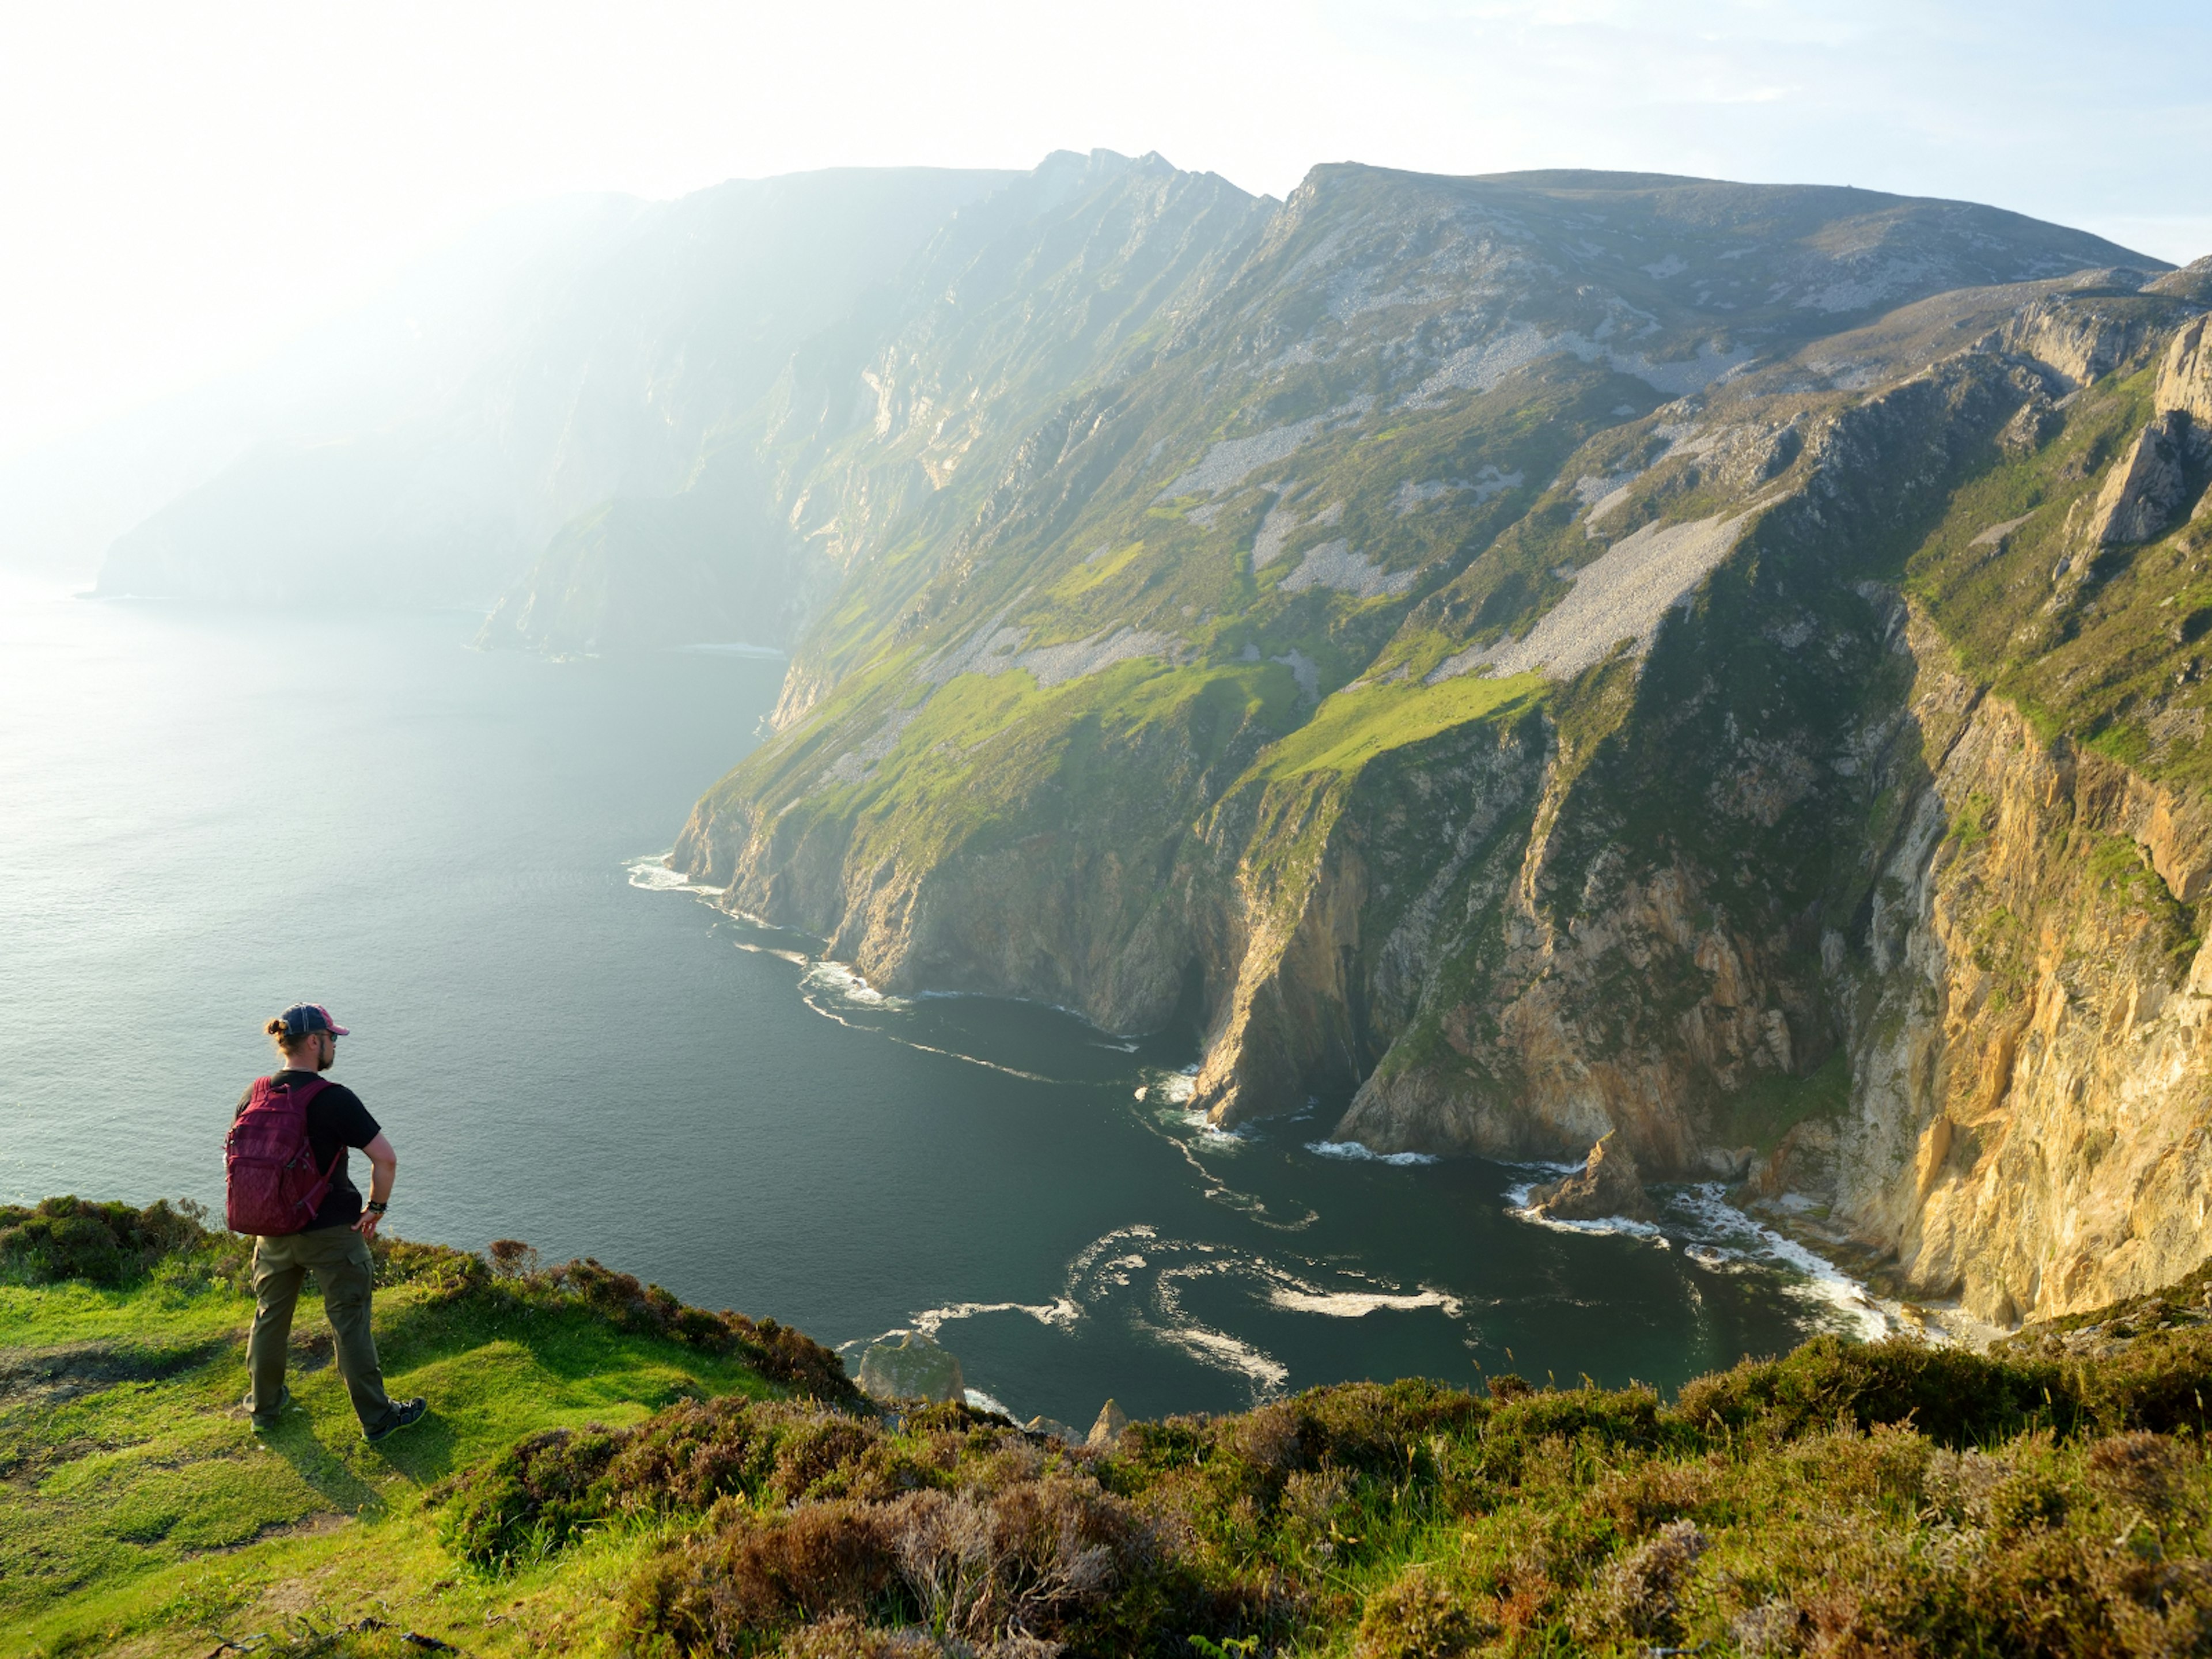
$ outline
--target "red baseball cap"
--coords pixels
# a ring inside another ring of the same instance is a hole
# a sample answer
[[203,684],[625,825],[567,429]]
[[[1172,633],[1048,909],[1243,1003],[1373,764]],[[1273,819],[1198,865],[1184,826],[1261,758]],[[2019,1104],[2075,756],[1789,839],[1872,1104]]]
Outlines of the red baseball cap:
[[349,1029],[337,1024],[326,1007],[322,1005],[303,1002],[292,1006],[278,1016],[287,1036],[295,1037],[325,1032],[335,1036],[350,1035]]

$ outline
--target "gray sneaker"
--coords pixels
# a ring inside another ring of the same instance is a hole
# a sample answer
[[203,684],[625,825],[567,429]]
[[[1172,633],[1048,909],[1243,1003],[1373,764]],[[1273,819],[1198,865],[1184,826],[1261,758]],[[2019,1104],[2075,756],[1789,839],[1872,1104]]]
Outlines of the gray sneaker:
[[371,1443],[380,1443],[397,1432],[418,1422],[427,1414],[427,1401],[420,1396],[407,1401],[392,1402],[392,1413],[378,1427],[365,1431],[365,1438]]

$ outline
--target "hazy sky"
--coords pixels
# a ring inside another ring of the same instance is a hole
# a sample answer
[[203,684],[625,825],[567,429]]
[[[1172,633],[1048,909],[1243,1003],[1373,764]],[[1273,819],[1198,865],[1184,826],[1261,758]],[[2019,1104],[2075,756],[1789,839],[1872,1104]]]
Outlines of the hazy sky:
[[0,456],[243,362],[377,284],[398,264],[506,203],[586,189],[669,197],[726,179],[845,164],[1030,165],[1053,148],[1149,150],[1280,196],[1315,162],[1347,159],[1448,173],[1586,165],[1836,184],[1978,199],[2087,228],[2175,261],[2212,251],[2212,3],[2160,0],[2124,7],[2036,0],[1729,0],[1664,4],[1621,0],[808,0],[775,4],[377,0],[372,4],[78,0],[0,8],[0,181],[9,253],[0,264]]

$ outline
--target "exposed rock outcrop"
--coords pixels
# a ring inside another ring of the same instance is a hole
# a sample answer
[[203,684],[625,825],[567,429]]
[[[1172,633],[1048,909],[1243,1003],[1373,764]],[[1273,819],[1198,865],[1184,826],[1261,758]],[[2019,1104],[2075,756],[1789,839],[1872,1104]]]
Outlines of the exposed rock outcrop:
[[2179,896],[2201,896],[2212,877],[2202,811],[2100,755],[2040,737],[2015,710],[1960,680],[1939,636],[1923,621],[1911,630],[1916,678],[1906,731],[1934,769],[1911,800],[1876,884],[1863,969],[1846,972],[1854,1098],[1824,1193],[1861,1238],[1894,1256],[1917,1294],[1960,1297],[1970,1313],[2000,1324],[2067,1313],[2152,1289],[2196,1267],[2207,1253],[2205,1224],[2212,1197],[2212,961]]
[[964,1380],[957,1358],[924,1334],[906,1331],[896,1343],[886,1340],[872,1343],[863,1356],[857,1379],[863,1391],[879,1401],[922,1400],[936,1402],[957,1401],[964,1398]]
[[2191,423],[2192,447],[2201,454],[2212,446],[2212,325],[2201,316],[2178,330],[2162,362],[2154,396],[2159,412],[2185,415]]
[[1583,1169],[1555,1182],[1537,1185],[1529,1193],[1526,1206],[1532,1212],[1563,1220],[1590,1220],[1617,1218],[1653,1222],[1658,1214],[1644,1188],[1641,1172],[1616,1132],[1603,1136],[1591,1148]]
[[[2002,341],[2006,349],[2039,363],[2059,378],[2063,391],[2072,391],[2109,373],[2125,362],[2157,329],[2158,318],[2121,299],[2061,293],[2028,303],[2006,326]],[[2127,286],[2141,285],[2146,273],[2132,272]]]
[[1129,1425],[1130,1419],[1114,1400],[1109,1399],[1103,1406],[1086,1437],[1085,1443],[1092,1447],[1109,1448],[1115,1444]]
[[2113,469],[2094,503],[2085,528],[2085,539],[2094,547],[2135,544],[2152,539],[2175,522],[2189,495],[2190,475],[2187,463],[2193,437],[2190,416],[2178,410],[2167,410],[2147,424]]

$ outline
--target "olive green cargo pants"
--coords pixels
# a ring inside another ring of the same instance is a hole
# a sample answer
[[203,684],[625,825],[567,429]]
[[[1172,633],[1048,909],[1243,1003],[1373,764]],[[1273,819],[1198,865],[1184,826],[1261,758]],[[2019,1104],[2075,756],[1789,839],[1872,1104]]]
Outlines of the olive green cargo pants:
[[337,1366],[365,1431],[383,1424],[391,1412],[371,1328],[373,1267],[367,1241],[349,1227],[331,1227],[287,1236],[258,1237],[252,1267],[257,1307],[247,1349],[251,1392],[246,1402],[258,1423],[273,1427],[284,1397],[284,1377],[290,1328],[306,1272],[314,1270],[335,1341]]

